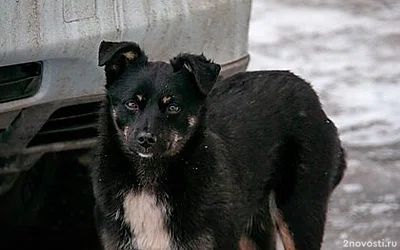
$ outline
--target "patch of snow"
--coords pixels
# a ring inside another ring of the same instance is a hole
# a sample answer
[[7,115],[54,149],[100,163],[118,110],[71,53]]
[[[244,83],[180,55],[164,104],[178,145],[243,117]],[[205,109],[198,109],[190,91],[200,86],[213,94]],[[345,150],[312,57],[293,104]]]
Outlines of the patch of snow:
[[344,216],[330,216],[329,218],[328,216],[328,221],[332,226],[334,228],[340,229],[349,228],[354,222],[350,219]]
[[396,195],[392,194],[387,194],[383,197],[383,201],[386,202],[390,202],[388,203],[392,202],[392,203],[396,201]]
[[[274,1],[254,1],[250,27],[249,44],[251,59],[249,70],[268,69],[288,69],[311,83],[317,92],[325,110],[338,127],[341,137],[345,144],[354,147],[376,147],[395,144],[400,142],[400,31],[400,19],[382,19],[376,16],[359,15],[324,6],[318,7],[306,7],[299,5],[287,5]],[[387,11],[400,12],[400,5],[394,5],[393,9]]]
[[354,224],[353,230],[357,230],[355,231],[362,230],[373,230],[377,228],[385,228],[389,227],[394,228],[400,228],[400,222],[395,221],[391,220],[374,220],[376,221],[371,221],[359,223],[358,222],[355,226]]
[[361,166],[361,164],[359,160],[355,159],[349,159],[348,158],[347,163],[348,168],[357,168]]
[[363,190],[363,186],[361,184],[355,183],[350,183],[346,184],[342,184],[341,187],[346,193],[354,193],[361,192]]
[[342,239],[347,239],[348,238],[348,234],[346,233],[342,233],[344,232],[340,233],[339,238]]
[[351,212],[354,213],[367,213],[373,215],[377,215],[382,214],[382,213],[400,209],[400,205],[396,203],[362,203],[364,204],[355,205],[351,208]]

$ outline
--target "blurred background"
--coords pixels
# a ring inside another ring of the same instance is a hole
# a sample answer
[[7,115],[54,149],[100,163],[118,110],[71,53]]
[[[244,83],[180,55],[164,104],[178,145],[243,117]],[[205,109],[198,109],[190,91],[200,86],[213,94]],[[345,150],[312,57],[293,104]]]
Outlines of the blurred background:
[[253,0],[249,42],[251,59],[249,70],[266,69],[288,69],[310,82],[316,90],[326,112],[338,126],[341,138],[348,153],[348,169],[342,182],[333,194],[329,212],[323,249],[345,249],[344,241],[396,241],[400,250],[400,17],[400,0],[351,0],[347,1],[333,0]]

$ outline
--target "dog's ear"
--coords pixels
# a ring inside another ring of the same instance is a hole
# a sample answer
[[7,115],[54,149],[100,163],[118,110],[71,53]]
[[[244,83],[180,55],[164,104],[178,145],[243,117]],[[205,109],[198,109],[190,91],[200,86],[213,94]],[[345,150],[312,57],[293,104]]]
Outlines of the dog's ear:
[[203,54],[199,55],[190,54],[184,53],[186,54],[180,54],[174,58],[170,61],[173,68],[175,72],[180,71],[186,71],[192,74],[196,81],[197,85],[199,89],[202,94],[207,95],[212,88],[217,79],[221,68],[219,64],[217,64],[206,58]]
[[105,70],[107,78],[107,81],[113,79],[121,74],[125,69],[128,64],[132,64],[143,65],[147,63],[147,57],[141,49],[138,44],[132,42],[128,42],[124,41],[120,42],[102,41],[100,44],[98,54],[98,66],[105,66]]

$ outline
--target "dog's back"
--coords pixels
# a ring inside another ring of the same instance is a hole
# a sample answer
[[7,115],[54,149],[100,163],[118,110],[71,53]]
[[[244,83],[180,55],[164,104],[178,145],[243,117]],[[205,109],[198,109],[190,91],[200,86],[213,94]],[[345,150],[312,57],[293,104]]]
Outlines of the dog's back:
[[[241,73],[216,84],[215,88],[209,93],[207,101],[207,128],[220,136],[228,146],[234,161],[241,162],[240,171],[244,171],[243,166],[255,160],[267,164],[249,164],[248,170],[260,173],[264,171],[276,171],[269,165],[278,164],[283,165],[282,161],[292,164],[297,163],[306,168],[317,168],[317,166],[312,166],[313,162],[309,162],[310,166],[306,166],[308,160],[323,160],[329,168],[325,166],[319,166],[321,173],[332,172],[334,178],[326,182],[335,187],[340,180],[345,164],[344,151],[341,147],[337,130],[334,123],[327,117],[322,108],[317,95],[312,88],[309,83],[288,71],[258,71]],[[311,157],[304,159],[304,154]]]

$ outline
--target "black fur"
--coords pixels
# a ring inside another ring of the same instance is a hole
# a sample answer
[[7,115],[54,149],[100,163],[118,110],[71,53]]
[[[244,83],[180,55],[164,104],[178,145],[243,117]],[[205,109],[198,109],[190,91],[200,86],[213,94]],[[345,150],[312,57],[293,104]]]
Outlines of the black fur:
[[[298,250],[313,250],[320,249],[323,236],[327,206],[330,195],[341,179],[346,166],[344,153],[334,124],[325,114],[316,94],[308,83],[288,71],[264,71],[240,73],[214,85],[221,66],[208,60],[202,55],[182,54],[171,60],[171,64],[160,62],[148,62],[144,52],[134,43],[117,43],[103,42],[100,47],[99,64],[106,65],[107,84],[106,89],[107,97],[100,112],[100,141],[98,157],[93,170],[93,180],[98,230],[107,249],[135,249],[135,235],[124,220],[124,200],[129,192],[138,193],[145,191],[156,195],[158,202],[167,204],[169,209],[165,225],[171,237],[171,249],[238,249],[240,238],[245,235],[260,249],[269,249],[274,241],[273,227],[268,204],[270,193],[275,193],[277,206],[288,226]],[[133,49],[136,58],[124,58],[123,53]],[[178,135],[181,139],[173,145],[172,135]],[[181,109],[175,113],[177,107]]]

